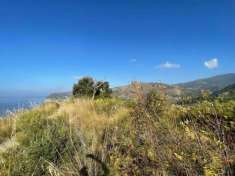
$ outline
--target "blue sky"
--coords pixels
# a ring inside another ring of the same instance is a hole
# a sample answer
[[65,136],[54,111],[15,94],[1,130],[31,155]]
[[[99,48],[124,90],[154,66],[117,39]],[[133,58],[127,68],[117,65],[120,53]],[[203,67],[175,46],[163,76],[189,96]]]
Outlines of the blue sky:
[[235,1],[229,0],[101,0],[0,0],[0,72],[1,92],[21,92],[44,93],[70,90],[77,78],[87,75],[93,76],[97,79],[107,80],[114,86],[126,84],[132,80],[151,81],[159,81],[169,83],[174,83],[187,81],[219,74],[235,72]]

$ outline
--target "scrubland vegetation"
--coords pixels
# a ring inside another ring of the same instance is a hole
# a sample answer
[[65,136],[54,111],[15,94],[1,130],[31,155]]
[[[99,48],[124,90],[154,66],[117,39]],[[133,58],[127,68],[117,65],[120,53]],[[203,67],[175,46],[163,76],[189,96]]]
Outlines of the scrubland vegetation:
[[94,99],[88,98],[71,98],[64,101],[56,101],[46,102],[39,107],[16,114],[12,117],[0,120],[0,175],[25,175],[77,176],[128,175],[144,176],[159,175],[174,175],[179,176],[204,175],[208,176],[219,175],[234,175],[235,161],[235,100],[209,99],[204,98],[192,103],[173,103],[167,100],[166,95],[150,92],[146,97],[137,87],[134,100],[124,100],[116,98],[98,98]]

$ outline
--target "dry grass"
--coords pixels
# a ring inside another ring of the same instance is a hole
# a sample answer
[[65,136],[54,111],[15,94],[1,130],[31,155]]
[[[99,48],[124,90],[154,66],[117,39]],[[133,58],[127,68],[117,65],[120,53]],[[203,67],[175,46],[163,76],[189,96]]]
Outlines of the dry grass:
[[67,114],[71,125],[82,130],[86,131],[86,133],[93,132],[97,135],[101,131],[113,125],[123,118],[125,118],[129,112],[128,108],[123,107],[118,109],[118,111],[113,114],[112,113],[112,117],[110,117],[104,113],[101,113],[103,114],[97,112],[95,106],[96,106],[94,101],[90,100],[82,99],[78,100],[73,101],[75,102],[66,102],[62,104],[60,110],[59,108],[58,113],[63,114]]
[[[4,119],[0,121],[0,136],[4,138],[5,143],[7,147],[4,147],[5,156],[5,160],[0,158],[0,167],[3,166],[0,171],[0,175],[6,175],[6,173],[12,173],[8,175],[36,175],[77,176],[81,175],[81,171],[93,175],[194,175],[201,174],[210,175],[224,173],[228,166],[223,163],[225,158],[228,163],[232,157],[224,158],[224,146],[229,145],[224,141],[218,139],[214,131],[200,122],[207,118],[214,123],[214,111],[218,112],[223,119],[233,122],[234,115],[234,104],[219,104],[218,109],[211,108],[208,104],[200,104],[192,106],[182,106],[165,103],[165,100],[154,95],[149,97],[149,101],[142,100],[140,104],[136,104],[133,109],[122,101],[114,99],[101,99],[97,100],[81,99],[72,99],[61,102],[48,102],[31,110],[17,114],[17,116],[13,118]],[[231,156],[234,151],[234,141],[228,146],[232,149],[225,151]],[[12,146],[10,142],[15,140],[19,142],[18,146]],[[232,137],[228,128],[234,128],[226,125],[228,137]],[[16,160],[21,160],[19,167]],[[211,110],[205,113],[204,110]],[[228,123],[224,121],[224,126]],[[198,116],[203,119],[197,119]],[[221,125],[221,129],[225,128]],[[18,130],[15,130],[15,125]]]
[[15,129],[15,119],[16,119],[15,115],[7,118],[0,119],[0,144],[4,142],[5,140],[9,140],[13,135],[14,137]]

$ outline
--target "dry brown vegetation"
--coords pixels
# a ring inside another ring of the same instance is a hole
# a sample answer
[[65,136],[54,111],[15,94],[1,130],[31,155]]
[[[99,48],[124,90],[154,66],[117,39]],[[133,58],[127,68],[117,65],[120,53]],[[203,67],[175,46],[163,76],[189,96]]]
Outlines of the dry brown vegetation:
[[0,137],[2,145],[10,139],[15,140],[0,153],[0,175],[59,175],[63,176],[72,175],[181,175],[234,175],[234,160],[235,156],[234,143],[234,135],[235,101],[229,101],[225,102],[217,101],[204,101],[188,105],[176,105],[168,102],[164,96],[153,92],[149,93],[147,97],[143,96],[140,91],[136,90],[136,101],[131,101],[116,99],[99,99],[95,100],[83,99],[76,99],[72,98],[62,102],[48,102],[38,107],[16,115],[14,118],[7,118],[0,121]]

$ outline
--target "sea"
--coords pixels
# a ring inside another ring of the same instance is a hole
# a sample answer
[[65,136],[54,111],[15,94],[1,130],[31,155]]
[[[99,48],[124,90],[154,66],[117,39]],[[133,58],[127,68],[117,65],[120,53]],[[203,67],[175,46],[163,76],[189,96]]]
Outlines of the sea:
[[34,107],[42,103],[45,99],[45,97],[15,97],[11,96],[13,97],[0,97],[0,118],[1,118],[8,115],[8,114],[16,112],[20,110],[27,109]]

